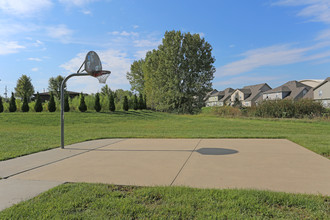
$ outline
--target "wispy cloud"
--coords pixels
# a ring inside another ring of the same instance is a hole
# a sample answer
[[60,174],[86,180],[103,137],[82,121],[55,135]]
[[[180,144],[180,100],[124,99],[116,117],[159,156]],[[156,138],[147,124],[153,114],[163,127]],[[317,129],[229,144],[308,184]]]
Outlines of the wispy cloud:
[[115,36],[119,36],[130,37],[128,36],[138,37],[139,35],[139,33],[135,32],[121,31],[122,32],[118,31],[113,31],[108,33]]
[[236,75],[253,70],[259,67],[266,66],[272,66],[288,64],[298,62],[303,59],[303,54],[309,49],[305,48],[292,48],[288,45],[277,45],[268,47],[250,50],[240,55],[244,57],[244,58],[238,61],[233,62],[219,68],[216,74],[219,76],[223,76]]
[[91,15],[93,13],[89,10],[82,10],[82,13],[86,15]]
[[40,29],[38,26],[30,23],[23,24],[21,23],[14,22],[10,20],[0,20],[0,34],[1,38],[8,37],[18,34],[22,34],[23,33],[36,31],[36,30]]
[[[330,55],[330,29],[326,29],[318,34],[314,40],[318,41],[311,46],[302,46],[298,43],[292,44],[282,44],[259,48],[247,51],[239,55],[242,58],[236,61],[227,64],[219,68],[217,68],[216,77],[230,76],[234,76],[253,71],[261,67],[270,66],[278,66],[309,61],[318,61],[321,59],[326,60]],[[275,6],[302,6],[302,9],[296,14],[299,16],[307,17],[312,21],[327,23],[330,23],[330,0],[279,0],[272,4]]]
[[35,13],[43,11],[50,8],[52,4],[51,0],[28,0],[30,1],[24,0],[0,0],[0,10],[7,14],[18,16],[34,16],[38,15]]
[[283,6],[303,6],[303,10],[302,8],[297,14],[299,16],[305,17],[309,17],[310,21],[321,22],[327,23],[330,24],[330,1],[328,0],[280,0],[272,4],[274,5]]
[[330,40],[330,29],[326,29],[326,30],[321,31],[316,38],[316,40]]
[[30,70],[36,72],[40,69],[38,67],[35,67]]
[[161,40],[151,40],[145,39],[141,39],[139,40],[135,40],[134,43],[135,47],[145,47],[152,48],[156,47],[161,44]]
[[16,41],[3,41],[5,42],[0,42],[0,55],[3,55],[15,53],[19,52],[20,50],[25,48],[25,46],[21,45]]
[[41,62],[43,60],[39,58],[31,58],[33,57],[27,59],[30,61],[34,61]]
[[65,25],[63,24],[62,24],[55,26],[46,28],[48,36],[52,38],[58,39],[64,42],[68,41],[71,37],[74,31],[70,29]]
[[323,58],[330,57],[330,50],[321,51],[317,50],[329,46],[329,42],[322,42],[310,47],[291,47],[293,46],[288,44],[282,45],[276,45],[264,48],[253,49],[241,54],[244,58],[240,60],[232,62],[217,69],[216,76],[233,76],[252,71],[260,67],[269,66],[277,66],[290,64],[309,61],[315,60]]
[[80,7],[88,4],[94,2],[99,1],[97,0],[59,0],[59,2],[68,6],[78,6]]

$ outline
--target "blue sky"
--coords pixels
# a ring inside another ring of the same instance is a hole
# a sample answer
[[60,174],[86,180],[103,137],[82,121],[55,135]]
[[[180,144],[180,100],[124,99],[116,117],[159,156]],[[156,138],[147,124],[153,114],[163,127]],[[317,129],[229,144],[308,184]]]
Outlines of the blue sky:
[[[104,69],[111,70],[112,73],[107,82],[111,89],[131,89],[125,75],[132,62],[145,56],[146,51],[157,48],[166,30],[180,30],[184,32],[199,33],[213,46],[213,55],[216,59],[215,66],[217,70],[213,82],[213,87],[219,90],[229,87],[236,88],[266,82],[273,88],[291,80],[314,79],[324,79],[330,76],[330,0],[206,0],[202,1],[192,0],[173,1],[145,0],[6,0],[0,0],[0,95],[2,96],[7,85],[9,93],[13,91],[18,78],[23,74],[30,76],[36,91],[42,92],[47,89],[50,76],[67,75],[77,71],[88,51],[93,50],[99,54]],[[96,93],[102,87],[94,77],[77,77],[69,80],[67,89],[79,92]]]

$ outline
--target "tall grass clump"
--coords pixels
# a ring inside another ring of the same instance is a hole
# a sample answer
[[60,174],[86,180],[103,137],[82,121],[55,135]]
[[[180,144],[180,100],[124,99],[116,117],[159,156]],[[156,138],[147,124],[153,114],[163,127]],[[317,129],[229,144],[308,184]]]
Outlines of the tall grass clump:
[[242,113],[239,108],[230,106],[215,106],[214,108],[213,106],[209,112],[210,114],[215,115],[222,117],[237,117],[242,115]]
[[310,118],[319,117],[323,115],[326,111],[322,104],[309,99],[301,99],[297,101],[289,100],[270,100],[264,101],[257,106],[255,114],[258,117],[264,117],[285,118],[302,118],[306,117]]

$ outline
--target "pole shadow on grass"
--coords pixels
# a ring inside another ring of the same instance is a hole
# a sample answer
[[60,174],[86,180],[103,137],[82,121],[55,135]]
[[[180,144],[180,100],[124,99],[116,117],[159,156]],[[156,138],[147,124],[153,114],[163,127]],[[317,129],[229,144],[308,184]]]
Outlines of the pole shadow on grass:
[[[210,155],[214,156],[219,155],[226,155],[235,154],[239,152],[239,151],[231,149],[221,148],[201,148],[197,150],[192,151],[204,155]],[[111,152],[193,152],[190,150],[143,150],[125,149],[96,149],[94,150],[90,150],[92,151]],[[85,150],[87,149],[71,148],[64,148],[67,150]]]

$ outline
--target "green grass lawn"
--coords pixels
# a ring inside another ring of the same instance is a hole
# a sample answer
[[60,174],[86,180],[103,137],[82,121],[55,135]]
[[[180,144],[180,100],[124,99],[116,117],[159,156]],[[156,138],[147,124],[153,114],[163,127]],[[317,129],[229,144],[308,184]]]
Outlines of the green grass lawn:
[[[105,138],[222,138],[285,138],[301,145],[317,153],[329,158],[330,156],[330,121],[302,120],[282,120],[260,119],[236,118],[220,118],[215,116],[195,115],[179,115],[147,111],[130,111],[128,112],[102,113],[89,112],[85,113],[71,112],[65,114],[65,145],[94,139]],[[54,113],[0,113],[0,160],[4,160],[32,153],[57,147],[60,145],[60,115],[58,112]]]
[[120,186],[97,184],[65,184],[54,188],[28,201],[26,201],[0,212],[0,219],[267,219],[271,218],[282,219],[327,219],[330,215],[329,197],[323,196],[291,194],[251,190],[231,190],[197,189],[182,187],[146,187]]
[[[303,195],[251,190],[227,190],[197,189],[181,187],[148,187],[118,186],[98,184],[75,184],[63,184],[30,200],[26,201],[0,212],[0,219],[134,219],[138,218],[151,219],[214,219],[218,218],[227,219],[258,219],[271,218],[294,219],[327,219],[330,215],[330,196]],[[65,113],[65,143],[70,144],[83,141],[102,138],[253,138],[286,138],[326,157],[330,158],[330,121],[302,120],[284,120],[233,118],[221,118],[213,116],[197,115],[179,115],[146,111],[130,111],[128,112],[102,113],[81,113],[75,112]],[[0,161],[31,153],[58,147],[60,143],[60,113],[34,113],[0,113]]]

